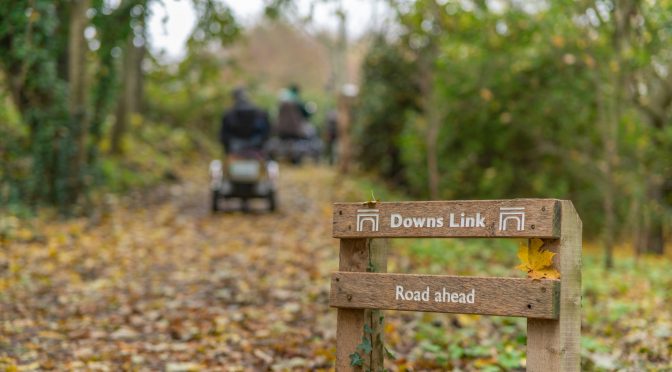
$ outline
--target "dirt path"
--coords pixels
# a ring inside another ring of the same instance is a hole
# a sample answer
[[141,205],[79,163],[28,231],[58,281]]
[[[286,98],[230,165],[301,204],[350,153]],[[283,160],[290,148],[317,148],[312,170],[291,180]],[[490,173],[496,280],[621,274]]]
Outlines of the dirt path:
[[273,214],[208,214],[207,178],[201,170],[190,170],[182,176],[183,182],[169,187],[170,198],[143,208],[141,196],[130,201],[114,203],[93,227],[88,220],[61,222],[35,221],[31,228],[17,228],[4,243],[5,256],[0,263],[0,317],[0,367],[20,366],[24,369],[89,370],[282,370],[293,368],[312,370],[331,367],[334,351],[335,313],[328,310],[328,274],[336,267],[337,247],[331,237],[331,200],[335,175],[325,167],[292,168],[285,166],[281,175],[280,212]]
[[[335,337],[335,311],[328,308],[329,273],[337,268],[337,242],[331,238],[331,200],[355,200],[369,193],[365,186],[322,167],[284,168],[281,175],[280,210],[277,214],[209,214],[207,170],[201,167],[181,169],[180,183],[157,188],[151,195],[139,193],[120,200],[110,197],[94,218],[59,222],[43,216],[29,224],[0,215],[0,371],[218,371],[329,370],[333,364]],[[668,261],[656,259],[605,274],[592,254],[584,267],[584,370],[606,369],[670,370],[670,313],[659,310],[669,303],[670,278]],[[391,370],[521,370],[525,364],[525,319],[408,312],[385,312],[385,342],[398,357],[386,363]],[[515,246],[474,242],[413,241],[393,245],[388,264],[390,272],[491,276],[518,276]]]

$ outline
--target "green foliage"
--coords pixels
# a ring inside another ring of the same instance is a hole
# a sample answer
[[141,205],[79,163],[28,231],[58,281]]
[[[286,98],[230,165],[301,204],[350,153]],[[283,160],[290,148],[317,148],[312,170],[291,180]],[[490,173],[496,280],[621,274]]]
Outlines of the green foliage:
[[0,145],[0,203],[11,208],[19,207],[21,201],[22,189],[26,187],[25,182],[30,171],[30,160],[23,150],[26,146],[28,139],[28,132],[27,127],[20,122],[20,115],[9,102],[9,97],[0,89],[0,124],[0,138],[2,138],[2,145]]
[[200,52],[209,44],[214,41],[222,45],[229,44],[239,36],[241,29],[234,17],[232,10],[223,3],[215,0],[193,0],[197,15],[197,23],[188,41],[188,47],[191,53]]
[[[48,1],[15,1],[4,3],[0,10],[0,65],[5,75],[7,86],[13,101],[1,103],[16,108],[19,114],[19,120],[27,129],[27,139],[7,151],[28,160],[27,172],[9,178],[6,173],[1,181],[6,187],[19,190],[10,198],[15,201],[56,204],[62,211],[66,211],[81,197],[93,167],[93,151],[107,107],[106,103],[111,99],[111,81],[105,76],[112,76],[111,59],[103,64],[101,79],[94,90],[95,109],[92,116],[93,120],[89,129],[92,135],[91,147],[80,140],[87,129],[82,123],[85,116],[72,115],[68,108],[69,95],[67,70],[68,32],[71,4]],[[101,1],[94,1],[92,11],[96,14],[92,23],[104,29],[99,16],[105,4]],[[89,162],[82,162],[85,167],[76,167],[75,162],[80,156],[80,147],[89,147]],[[115,45],[102,31],[103,40],[110,48]],[[109,48],[100,48],[101,53],[110,52]],[[119,28],[117,24],[109,24],[107,28]]]
[[[102,0],[95,0],[94,5],[94,15],[90,22],[99,35],[99,47],[95,53],[98,59],[93,86],[91,90],[93,108],[89,130],[91,137],[88,151],[90,163],[95,163],[99,154],[99,144],[102,139],[105,121],[117,96],[119,85],[118,81],[120,73],[118,66],[121,51],[127,39],[133,31],[130,27],[119,27],[119,25],[129,25],[132,20],[138,23],[137,16],[135,21],[131,15],[134,7],[141,7],[142,1],[125,1],[115,10],[111,13],[102,10],[106,3]],[[147,16],[145,12],[140,12],[141,17]]]
[[296,7],[295,0],[271,0],[266,2],[266,5],[264,9],[265,15],[271,19],[277,19],[287,12],[291,11],[295,11]]
[[125,144],[128,154],[133,155],[126,157],[102,157],[96,169],[100,184],[98,186],[102,191],[123,192],[154,186],[161,182],[170,182],[178,179],[177,169],[184,163],[196,160],[204,164],[210,159],[218,157],[220,149],[206,136],[202,133],[181,128],[175,128],[165,123],[147,122],[141,121],[139,116],[135,116],[132,131],[134,135],[128,137]]
[[157,64],[147,76],[145,91],[147,98],[147,116],[153,121],[159,121],[168,123],[175,127],[187,128],[214,136],[223,111],[231,101],[230,92],[233,86],[225,83],[221,74],[226,64],[215,56],[207,54],[194,54],[186,57],[176,69],[172,66],[164,66]]
[[[362,66],[363,85],[357,110],[356,136],[362,165],[416,198],[428,198],[428,130],[430,113],[440,119],[438,134],[430,139],[437,144],[440,199],[478,199],[524,197],[546,197],[572,199],[584,221],[586,236],[598,236],[604,217],[602,207],[604,186],[608,181],[616,190],[616,215],[621,227],[631,220],[633,202],[645,198],[646,169],[657,169],[665,179],[672,179],[672,175],[654,159],[665,159],[672,143],[669,130],[651,129],[639,111],[631,104],[619,108],[622,116],[616,123],[618,159],[605,160],[604,122],[611,120],[603,114],[609,108],[614,70],[610,22],[596,26],[579,22],[576,17],[584,17],[592,2],[574,4],[557,2],[532,10],[511,3],[497,12],[484,3],[437,2],[433,0],[419,0],[397,8],[401,31],[398,39],[375,38]],[[630,71],[639,65],[644,66],[657,58],[659,43],[637,43],[628,53],[624,68]],[[652,18],[648,27],[660,30],[653,39],[670,37],[655,23],[670,16],[661,9],[653,16],[656,6],[643,6],[643,13]],[[603,174],[606,160],[616,163],[612,181]],[[431,82],[425,90],[417,87],[428,75]],[[437,54],[429,64],[423,58],[428,52]],[[431,104],[423,106],[423,99]]]
[[147,96],[147,114],[151,120],[168,123],[177,128],[183,128],[199,132],[215,138],[222,113],[231,100],[230,93],[234,87],[233,83],[227,81],[227,74],[232,66],[227,59],[212,51],[211,44],[230,45],[240,34],[241,30],[230,9],[220,2],[208,0],[194,2],[199,20],[188,41],[188,53],[182,61],[175,65],[165,65],[156,60],[152,60],[152,67],[146,78],[145,92]]
[[[373,351],[372,339],[373,331],[371,327],[367,324],[364,324],[363,331],[362,340],[356,347],[354,352],[349,355],[350,359],[350,366],[364,366],[364,360],[360,354],[360,350],[364,355],[369,354]],[[380,321],[382,324],[383,318],[381,315]],[[377,336],[380,337],[380,334]]]
[[349,355],[350,359],[350,365],[353,366],[363,366],[364,360],[359,353],[355,352],[353,352],[353,353]]
[[408,81],[408,77],[412,75],[415,68],[414,64],[406,58],[401,48],[389,43],[383,35],[377,35],[363,63],[362,70],[362,78],[367,83],[363,85],[361,94],[363,98],[358,104],[356,111],[356,116],[362,125],[355,126],[355,133],[359,146],[362,150],[359,159],[363,166],[367,169],[375,169],[387,179],[402,185],[407,181],[403,173],[404,167],[402,163],[401,144],[401,135],[404,127],[406,112],[416,108],[418,90],[413,83]]
[[363,353],[367,354],[371,353],[372,349],[372,345],[371,343],[370,336],[363,336],[362,338],[362,342],[357,346],[357,350],[361,350]]
[[[109,114],[119,98],[120,79],[124,68],[137,68],[121,62],[121,57],[132,39],[147,41],[144,26],[152,0],[128,0],[115,4],[102,0],[92,0],[84,21],[95,33],[88,32],[87,40],[80,46],[86,52],[86,61],[80,72],[90,83],[84,94],[83,106],[73,110],[68,68],[71,62],[69,28],[75,14],[73,2],[35,1],[12,0],[0,4],[0,119],[0,135],[7,135],[9,145],[1,147],[0,202],[37,206],[43,204],[56,205],[66,214],[88,199],[93,189],[108,186],[115,190],[137,185],[145,185],[162,178],[153,172],[164,172],[170,165],[162,165],[142,174],[137,153],[143,153],[148,156],[163,153],[162,143],[168,142],[182,149],[212,137],[212,130],[226,100],[222,98],[228,87],[220,86],[222,65],[207,49],[214,43],[228,44],[239,36],[240,29],[230,9],[221,2],[209,0],[193,0],[199,20],[189,40],[189,55],[174,74],[166,71],[170,68],[156,66],[151,72],[145,115],[148,120],[140,120],[143,124],[170,123],[172,127],[160,124],[155,128],[142,128],[131,135],[127,142],[143,143],[142,135],[158,132],[161,137],[145,144],[149,149],[131,144],[136,152],[131,159],[110,158],[105,152],[105,137],[114,118]],[[175,139],[181,135],[189,143],[175,144]],[[150,157],[153,162],[161,163],[163,156]],[[184,130],[198,132],[184,137]]]
[[[669,352],[669,312],[660,311],[660,305],[670,300],[669,287],[672,282],[668,259],[648,260],[621,256],[612,270],[604,270],[600,264],[600,257],[591,249],[583,254],[582,275],[582,369],[587,370],[641,369],[648,365],[666,366],[664,361]],[[412,355],[427,368],[449,368],[472,366],[481,370],[487,367],[508,370],[520,368],[525,357],[526,331],[525,320],[520,318],[488,317],[465,315],[424,314],[415,316],[409,331],[400,337],[415,337]],[[393,250],[398,253],[393,260],[406,263],[400,267],[404,272],[477,276],[520,277],[515,271],[515,241],[506,240],[436,239],[416,240],[395,242]],[[387,322],[395,322],[394,317],[387,316]]]

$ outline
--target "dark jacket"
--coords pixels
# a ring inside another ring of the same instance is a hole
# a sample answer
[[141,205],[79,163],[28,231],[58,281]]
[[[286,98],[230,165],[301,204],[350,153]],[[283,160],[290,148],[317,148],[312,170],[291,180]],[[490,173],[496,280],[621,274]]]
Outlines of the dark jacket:
[[278,114],[277,127],[278,135],[282,138],[302,138],[305,136],[304,132],[304,128],[306,117],[303,113],[300,105],[295,102],[286,101],[281,103]]
[[270,125],[268,113],[247,102],[238,102],[234,107],[226,112],[222,119],[220,134],[220,141],[224,146],[226,153],[235,153],[247,150],[261,150],[268,139],[270,134]]

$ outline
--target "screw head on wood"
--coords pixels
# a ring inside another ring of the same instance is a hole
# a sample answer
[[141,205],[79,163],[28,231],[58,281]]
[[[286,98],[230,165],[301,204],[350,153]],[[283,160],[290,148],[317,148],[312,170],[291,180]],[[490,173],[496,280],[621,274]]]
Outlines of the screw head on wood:
[[350,294],[347,295],[347,300],[350,301],[352,300],[352,295]]

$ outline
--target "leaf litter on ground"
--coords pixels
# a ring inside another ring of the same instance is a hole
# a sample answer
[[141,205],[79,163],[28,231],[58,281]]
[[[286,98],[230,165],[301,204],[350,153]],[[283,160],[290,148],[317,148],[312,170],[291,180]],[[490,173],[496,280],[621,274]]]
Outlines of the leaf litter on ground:
[[[335,352],[335,311],[328,306],[329,274],[338,268],[338,242],[331,238],[332,201],[362,201],[362,190],[372,189],[353,177],[340,177],[326,167],[283,168],[280,189],[281,210],[274,214],[208,213],[208,176],[198,168],[185,168],[181,183],[156,191],[163,197],[138,195],[128,198],[111,197],[96,218],[62,221],[46,216],[27,221],[0,215],[0,370],[75,370],[191,371],[328,370],[333,368]],[[620,257],[614,270],[605,272],[591,255],[584,255],[583,286],[583,369],[672,370],[672,313],[664,310],[671,300],[672,277],[668,260],[634,260]],[[460,369],[466,371],[523,369],[525,364],[525,319],[454,314],[385,312],[385,348],[396,355],[385,362],[391,371]],[[388,269],[392,272],[468,275],[515,275],[515,252],[472,240],[393,240]],[[550,260],[541,246],[535,242],[520,253],[526,273],[547,270]]]

